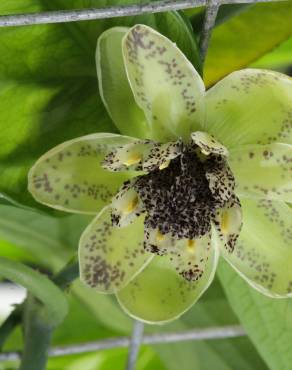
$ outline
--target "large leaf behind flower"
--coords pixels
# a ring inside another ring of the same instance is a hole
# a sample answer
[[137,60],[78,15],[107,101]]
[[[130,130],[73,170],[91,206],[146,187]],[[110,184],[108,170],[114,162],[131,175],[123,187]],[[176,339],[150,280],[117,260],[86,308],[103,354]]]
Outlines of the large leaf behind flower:
[[[38,206],[26,190],[28,169],[40,155],[63,141],[94,132],[111,132],[116,131],[105,110],[98,93],[95,63],[95,49],[98,36],[107,28],[118,25],[130,26],[139,22],[149,24],[176,42],[194,63],[198,63],[198,52],[194,38],[185,22],[178,13],[169,13],[117,19],[66,24],[46,25],[10,28],[1,28],[0,33],[0,168],[0,193],[5,194],[24,204],[28,204],[34,207]],[[38,12],[50,9],[75,8],[124,4],[122,0],[98,1],[78,1],[13,0],[0,3],[0,14],[23,12]]]
[[291,299],[274,299],[268,298],[259,293],[252,288],[226,263],[222,263],[219,268],[219,276],[229,301],[251,339],[271,370],[291,370],[292,356],[291,346],[292,340],[292,303]]
[[292,14],[292,1],[275,2],[271,3],[254,5],[235,17],[215,28],[213,32],[207,56],[204,72],[205,81],[208,86],[212,85],[233,71],[247,67],[253,62],[272,50],[292,36],[292,28],[291,24]]

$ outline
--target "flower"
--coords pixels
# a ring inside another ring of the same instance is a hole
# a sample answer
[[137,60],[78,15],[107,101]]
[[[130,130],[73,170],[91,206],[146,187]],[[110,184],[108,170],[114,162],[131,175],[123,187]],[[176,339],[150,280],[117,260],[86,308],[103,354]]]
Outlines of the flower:
[[220,253],[251,286],[271,297],[287,297],[292,295],[292,223],[290,203],[292,199],[292,80],[284,75],[266,70],[246,69],[232,73],[206,92],[201,78],[192,65],[171,41],[145,25],[137,25],[130,29],[114,28],[103,33],[98,40],[97,65],[100,93],[109,114],[122,134],[96,133],[63,143],[42,156],[29,172],[29,190],[38,202],[66,211],[97,215],[84,232],[80,240],[79,250],[81,279],[94,289],[106,293],[115,293],[122,307],[132,316],[147,322],[165,322],[180,316],[197,300],[212,282]]

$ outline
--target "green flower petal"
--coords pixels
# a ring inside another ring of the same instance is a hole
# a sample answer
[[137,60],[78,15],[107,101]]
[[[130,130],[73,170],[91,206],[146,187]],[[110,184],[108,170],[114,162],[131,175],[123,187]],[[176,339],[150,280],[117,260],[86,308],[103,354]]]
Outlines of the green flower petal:
[[111,198],[125,181],[136,174],[135,172],[112,173],[105,170],[100,166],[106,152],[114,149],[115,147],[133,142],[134,138],[112,134],[97,133],[62,143],[45,154],[40,158],[30,170],[28,178],[28,187],[30,192],[37,201],[57,209],[72,212],[95,214],[103,207],[109,203]]
[[106,31],[99,37],[96,54],[96,61],[100,95],[107,110],[113,121],[119,130],[124,134],[140,138],[144,138],[149,136],[148,132],[149,128],[144,112],[140,109],[136,103],[126,75],[122,53],[122,39],[127,32],[129,28],[116,27]]
[[164,142],[173,140],[177,137],[182,137],[188,141],[191,132],[195,131],[199,128],[202,121],[204,109],[203,101],[204,93],[204,85],[201,78],[194,68],[178,48],[168,39],[149,27],[142,25],[136,25],[127,34],[123,40],[123,53],[125,65],[130,84],[137,104],[143,109],[149,123],[152,132],[151,137],[156,140]]
[[98,291],[106,293],[111,293],[116,292],[128,284],[143,267],[152,259],[152,255],[144,251],[143,245],[144,233],[143,217],[136,218],[133,223],[125,227],[120,228],[112,226],[111,219],[111,207],[105,207],[90,224],[81,236],[79,247],[80,279],[92,288],[94,288]]
[[118,292],[117,297],[119,302],[122,307],[130,316],[149,323],[160,323],[173,320],[180,316],[194,304],[209,286],[213,279],[217,265],[218,257],[216,248],[211,248],[211,253],[205,270],[201,278],[196,281],[188,281],[176,272],[168,256],[155,256],[148,266],[128,284],[125,288]]
[[229,163],[236,180],[236,193],[240,196],[251,198],[264,198],[292,202],[292,145],[286,144],[275,143],[266,145],[247,145],[232,149],[230,152]]
[[268,200],[241,200],[243,211],[243,227],[233,253],[228,253],[225,248],[221,248],[221,252],[225,258],[247,281],[252,286],[264,294],[269,296],[278,298],[292,296],[292,270],[291,266],[292,258],[292,250],[291,246],[292,242],[292,210],[285,203]]
[[236,147],[240,144],[266,144],[274,142],[279,142],[292,143],[292,79],[282,74],[269,71],[253,69],[245,69],[231,74],[218,83],[206,93],[206,113],[205,130],[213,135],[218,140],[228,148]]

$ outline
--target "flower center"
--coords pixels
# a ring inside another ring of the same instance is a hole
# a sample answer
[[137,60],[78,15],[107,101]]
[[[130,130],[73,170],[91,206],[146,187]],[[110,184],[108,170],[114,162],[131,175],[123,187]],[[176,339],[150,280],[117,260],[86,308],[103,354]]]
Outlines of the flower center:
[[211,227],[211,218],[215,213],[215,211],[221,203],[212,193],[210,189],[206,173],[211,168],[218,167],[222,161],[220,156],[210,154],[207,156],[203,155],[193,146],[184,146],[181,155],[174,159],[163,169],[158,169],[137,178],[133,185],[139,196],[145,208],[147,215],[145,221],[145,225],[153,229],[157,228],[161,234],[166,234],[170,233],[173,237],[180,239],[185,238],[192,240],[202,236],[209,232]]

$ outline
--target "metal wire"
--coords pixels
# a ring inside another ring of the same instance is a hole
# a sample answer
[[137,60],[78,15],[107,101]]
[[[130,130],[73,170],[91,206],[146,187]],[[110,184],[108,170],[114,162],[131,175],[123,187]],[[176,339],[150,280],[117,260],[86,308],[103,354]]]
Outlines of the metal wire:
[[[191,341],[206,340],[238,337],[247,335],[246,334],[242,327],[238,325],[234,326],[212,327],[208,328],[188,330],[179,332],[167,332],[151,334],[142,336],[142,344],[147,344],[170,343],[184,341]],[[59,347],[52,348],[49,352],[49,357],[54,357],[93,352],[108,349],[128,347],[131,343],[131,339],[127,337],[118,337],[99,341]],[[20,352],[7,352],[0,354],[0,361],[11,360],[20,360]]]
[[[38,24],[47,24],[90,20],[110,18],[136,15],[148,13],[156,13],[168,11],[199,7],[206,4],[206,13],[200,41],[200,47],[202,58],[204,60],[207,50],[212,30],[214,26],[219,6],[225,4],[229,4],[271,2],[283,2],[288,0],[161,0],[159,1],[142,4],[135,4],[127,6],[115,6],[103,8],[52,11],[40,13],[35,13],[4,15],[0,16],[0,27],[23,26]],[[61,347],[55,347],[48,352],[51,357],[79,354],[101,350],[130,346],[126,370],[134,370],[139,348],[141,343],[146,344],[167,343],[194,340],[201,340],[238,337],[246,335],[241,326],[231,326],[197,329],[180,332],[157,333],[143,336],[143,324],[139,322],[135,322],[131,338],[125,337],[120,337],[93,342]],[[19,352],[8,352],[0,354],[0,361],[13,360],[19,360],[21,355]]]
[[212,30],[214,27],[216,19],[220,5],[219,3],[213,0],[208,0],[206,7],[205,17],[201,34],[200,41],[200,50],[202,62],[204,62],[206,55],[209,43],[211,36]]
[[144,326],[143,322],[137,321],[135,320],[134,322],[131,340],[130,343],[129,352],[127,361],[126,370],[134,370],[138,355],[143,336]]
[[[162,0],[141,4],[135,4],[124,6],[116,6],[101,8],[94,8],[70,10],[65,10],[51,11],[39,13],[16,14],[10,15],[4,15],[0,16],[0,27],[21,26],[31,25],[81,21],[119,17],[150,13],[156,13],[174,10],[178,10],[198,7],[207,4],[208,0]],[[213,4],[228,4],[251,3],[270,2],[289,1],[287,0],[214,0]]]

